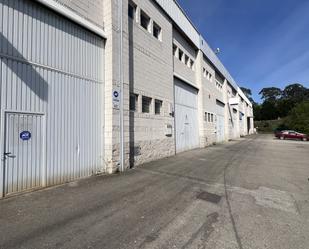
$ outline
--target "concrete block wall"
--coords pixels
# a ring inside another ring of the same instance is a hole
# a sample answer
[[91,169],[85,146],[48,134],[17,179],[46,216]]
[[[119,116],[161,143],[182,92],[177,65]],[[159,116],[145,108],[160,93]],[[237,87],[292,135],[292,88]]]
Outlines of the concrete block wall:
[[227,128],[226,132],[227,140],[229,140],[239,138],[239,121],[238,106],[236,105],[230,105],[229,100],[232,98],[237,98],[237,93],[236,89],[233,88],[232,85],[225,81],[226,89],[225,87],[226,95],[226,122],[226,128]]
[[[203,62],[201,70],[202,74],[203,84],[203,96],[204,104],[203,108],[204,116],[204,130],[206,145],[210,145],[217,142],[217,123],[216,118],[218,114],[218,110],[217,101],[218,100],[223,103],[224,103],[223,89],[224,88],[220,89],[216,87],[216,78],[218,78],[217,73],[215,69],[207,59],[203,55]],[[213,122],[205,121],[205,113],[209,113],[214,114],[214,118]],[[207,78],[204,72],[203,73],[204,69],[205,71],[211,74],[211,79]],[[222,82],[222,86],[224,83],[220,78],[220,82]]]
[[[225,122],[225,140],[236,138],[240,136],[239,107],[230,108],[229,99],[237,96],[237,90],[222,77],[198,48],[194,46],[184,34],[175,27],[172,21],[155,1],[145,0],[135,0],[131,2],[136,7],[134,20],[128,16],[128,10],[129,0],[123,0],[123,23],[124,27],[123,36],[124,100],[125,146],[125,158],[127,167],[175,154],[174,119],[171,114],[174,108],[174,74],[198,89],[198,104],[199,126],[200,146],[203,147],[216,142],[216,120],[214,115],[214,123],[205,122],[205,112],[217,114],[217,100],[225,104],[224,110]],[[119,30],[118,1],[110,0],[103,0],[105,31],[107,36],[105,57],[106,61],[105,76],[106,81],[105,96],[106,115],[105,120],[105,149],[106,171],[113,172],[117,169],[119,161],[119,111],[112,106],[112,91],[120,88],[119,71],[119,43],[120,35]],[[173,44],[183,51],[194,63],[193,70],[173,55]],[[150,17],[150,28],[146,31],[140,24],[140,16],[141,10]],[[149,113],[142,113],[142,95],[152,99]],[[137,107],[135,111],[130,111],[130,92],[138,96]],[[155,38],[152,33],[154,22],[161,27],[161,39]],[[160,115],[155,115],[154,99],[161,100],[163,104]],[[210,72],[213,78],[211,83],[203,74],[203,68]],[[216,88],[216,79],[223,85],[222,89]],[[249,116],[246,106],[244,113]],[[167,130],[171,130],[171,134],[167,136]]]
[[73,0],[75,1],[69,0],[53,0],[65,6],[79,15],[84,18],[88,20],[94,24],[104,29],[104,14],[103,16],[104,10],[104,0]]
[[[197,62],[197,53],[198,53],[197,49],[192,43],[188,42],[180,32],[175,28],[173,28],[173,44],[177,46],[176,56],[174,56],[174,73],[181,78],[192,85],[196,87],[198,87],[197,83],[196,72],[200,71],[200,66],[199,68],[196,62]],[[185,55],[189,57],[194,63],[193,68],[189,68],[187,64],[185,64]],[[180,49],[184,54],[182,61],[181,62],[177,56]]]
[[104,158],[105,162],[105,171],[108,173],[113,173],[119,168],[119,144],[120,140],[119,135],[119,111],[113,107],[112,95],[114,90],[119,90],[120,86],[119,67],[119,41],[120,41],[118,5],[117,6],[118,1],[110,0],[103,0],[104,9],[103,10],[103,18],[105,26],[105,31],[107,38],[105,46],[105,83],[105,132],[105,154]]
[[241,96],[239,96],[239,128],[240,136],[244,136],[246,135],[245,126],[246,119],[245,114],[245,103]]
[[[128,16],[128,1],[123,1],[124,7],[124,47],[123,51],[124,61],[124,83],[127,88],[126,94],[127,98],[125,108],[127,121],[125,124],[127,156],[131,166],[135,166],[153,160],[173,155],[175,154],[174,125],[174,120],[171,114],[173,107],[173,72],[172,39],[172,24],[169,19],[154,1],[149,1],[137,0],[133,2],[136,7],[135,19]],[[161,27],[161,41],[153,36],[152,32],[144,29],[140,24],[140,16],[141,10],[151,18],[150,24],[151,28],[154,22]],[[136,111],[129,111],[129,94],[131,93],[138,95],[138,106]],[[142,113],[142,96],[148,97],[152,99],[151,105],[149,113]],[[162,100],[161,114],[155,114],[155,100]],[[167,134],[168,127],[171,127],[171,135]]]

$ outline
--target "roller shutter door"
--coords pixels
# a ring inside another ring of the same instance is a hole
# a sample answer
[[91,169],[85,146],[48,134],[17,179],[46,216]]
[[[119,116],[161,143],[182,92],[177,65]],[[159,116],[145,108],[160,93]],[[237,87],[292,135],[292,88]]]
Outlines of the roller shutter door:
[[225,141],[225,127],[224,110],[224,104],[218,101],[216,103],[216,112],[217,114],[216,119],[217,117],[216,123],[217,141],[218,143]]
[[199,147],[199,137],[198,124],[197,93],[198,93],[196,89],[177,79],[175,79],[175,115],[176,137],[176,152],[180,152],[193,149]]

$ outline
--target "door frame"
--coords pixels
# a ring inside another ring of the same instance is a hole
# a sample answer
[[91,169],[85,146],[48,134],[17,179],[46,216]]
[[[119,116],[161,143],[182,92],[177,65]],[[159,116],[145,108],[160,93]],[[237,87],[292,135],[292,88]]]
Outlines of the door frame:
[[[6,133],[6,115],[12,113],[12,114],[16,114],[35,115],[42,116],[42,169],[42,173],[41,177],[42,183],[41,187],[43,188],[46,187],[47,178],[46,180],[47,174],[46,170],[47,165],[46,148],[46,131],[47,133],[46,118],[47,114],[44,112],[35,112],[19,110],[18,110],[5,109],[1,111],[0,120],[0,131],[1,129],[0,136],[0,170],[1,177],[0,186],[0,198],[4,198],[6,197],[5,192],[5,180],[6,182],[5,175],[5,164],[4,155],[5,151]],[[9,195],[12,196],[14,195]]]

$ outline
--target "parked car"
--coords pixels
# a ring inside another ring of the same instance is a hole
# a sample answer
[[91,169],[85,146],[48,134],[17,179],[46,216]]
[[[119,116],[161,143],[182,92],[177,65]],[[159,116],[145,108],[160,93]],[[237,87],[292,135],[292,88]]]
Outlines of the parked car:
[[309,140],[309,136],[305,134],[290,130],[284,130],[282,131],[276,131],[275,134],[276,137],[283,140],[286,139],[293,139],[298,140],[307,141]]

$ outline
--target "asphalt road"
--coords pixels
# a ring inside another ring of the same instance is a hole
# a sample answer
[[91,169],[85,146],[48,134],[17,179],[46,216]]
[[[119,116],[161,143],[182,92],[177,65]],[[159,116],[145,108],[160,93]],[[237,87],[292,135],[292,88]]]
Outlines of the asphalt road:
[[174,157],[150,163],[121,175],[99,176],[62,186],[32,193],[0,201],[0,248],[75,248],[84,248],[129,249],[133,248],[160,249],[169,248],[252,249],[309,249],[309,142],[287,141],[274,140],[270,135],[259,135],[204,149],[183,153]]

